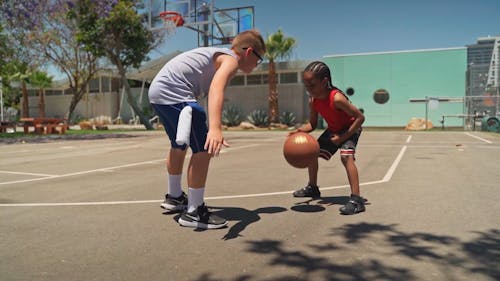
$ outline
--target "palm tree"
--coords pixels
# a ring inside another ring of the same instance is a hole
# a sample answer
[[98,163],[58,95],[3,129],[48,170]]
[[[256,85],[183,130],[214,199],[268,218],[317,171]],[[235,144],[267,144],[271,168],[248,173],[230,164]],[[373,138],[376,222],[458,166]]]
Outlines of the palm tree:
[[29,83],[38,88],[39,98],[39,117],[45,118],[45,108],[44,93],[44,89],[50,87],[52,83],[52,76],[49,76],[46,72],[38,71],[34,71],[29,78]]
[[270,124],[275,123],[279,123],[279,107],[278,100],[277,79],[275,67],[275,60],[287,58],[291,53],[296,44],[296,40],[291,37],[286,37],[280,27],[276,33],[269,35],[266,44],[267,51],[266,56],[269,60],[269,70],[268,74],[269,78],[269,94],[268,98],[269,104],[269,110],[268,115]]
[[14,74],[10,76],[9,80],[14,81],[20,84],[20,86],[22,93],[22,107],[21,116],[22,118],[26,118],[30,117],[29,110],[28,96],[26,84],[29,82],[29,77],[31,73],[31,72],[28,68],[28,64],[26,63],[21,62],[17,63],[14,63],[13,68],[14,66]]

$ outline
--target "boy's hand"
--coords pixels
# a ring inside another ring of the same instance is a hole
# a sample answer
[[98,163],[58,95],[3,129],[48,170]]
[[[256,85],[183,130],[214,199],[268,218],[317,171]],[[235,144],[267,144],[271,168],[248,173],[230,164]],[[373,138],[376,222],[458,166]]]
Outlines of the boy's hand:
[[205,143],[204,147],[208,152],[210,155],[214,156],[218,156],[222,147],[222,146],[229,147],[229,145],[223,137],[222,132],[218,131],[209,131],[207,135],[206,143]]

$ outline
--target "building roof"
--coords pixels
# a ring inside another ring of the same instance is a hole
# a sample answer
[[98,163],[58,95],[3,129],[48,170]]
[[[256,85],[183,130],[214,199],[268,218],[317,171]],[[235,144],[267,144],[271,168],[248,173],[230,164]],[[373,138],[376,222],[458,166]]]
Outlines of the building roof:
[[405,53],[426,52],[441,51],[467,49],[465,48],[467,47],[453,47],[449,48],[442,48],[426,49],[406,50],[394,51],[376,52],[358,53],[348,54],[330,55],[326,55],[322,58],[337,57],[358,56],[369,55],[393,54],[398,53]]
[[[127,78],[129,79],[141,81],[147,81],[151,82],[155,76],[166,63],[174,57],[181,53],[180,51],[176,51],[166,55],[144,63],[144,64],[137,69],[132,69],[127,72]],[[103,68],[98,71],[95,75],[95,77],[106,76],[114,76],[119,77],[116,70],[112,65],[108,68]],[[59,89],[68,87],[69,83],[67,78],[62,79],[53,81],[51,89]]]
[[143,81],[147,81],[151,82],[156,75],[161,69],[165,64],[173,58],[181,53],[180,51],[176,51],[145,63],[138,69],[134,69],[127,72],[127,78],[135,80]]

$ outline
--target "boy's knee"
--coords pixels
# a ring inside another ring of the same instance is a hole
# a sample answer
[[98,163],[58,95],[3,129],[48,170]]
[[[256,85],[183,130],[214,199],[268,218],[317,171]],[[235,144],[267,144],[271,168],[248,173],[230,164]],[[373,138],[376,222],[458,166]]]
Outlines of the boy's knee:
[[354,155],[350,154],[352,155],[341,155],[340,157],[343,164],[348,164],[350,161],[354,161]]

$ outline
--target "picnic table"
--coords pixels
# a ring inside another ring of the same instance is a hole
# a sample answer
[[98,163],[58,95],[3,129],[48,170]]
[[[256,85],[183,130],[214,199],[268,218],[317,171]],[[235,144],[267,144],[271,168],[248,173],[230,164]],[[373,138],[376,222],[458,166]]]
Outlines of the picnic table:
[[26,134],[30,133],[31,129],[36,134],[53,134],[57,133],[60,134],[64,134],[69,127],[65,119],[57,118],[21,118],[20,121],[25,133]]
[[12,129],[15,133],[16,129],[16,122],[14,121],[0,121],[0,133],[4,133],[8,132],[8,129]]

